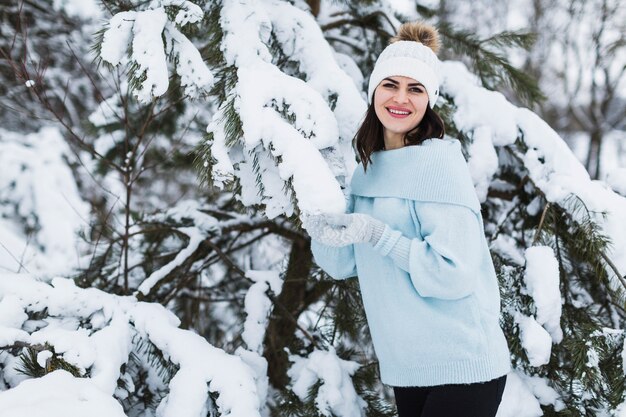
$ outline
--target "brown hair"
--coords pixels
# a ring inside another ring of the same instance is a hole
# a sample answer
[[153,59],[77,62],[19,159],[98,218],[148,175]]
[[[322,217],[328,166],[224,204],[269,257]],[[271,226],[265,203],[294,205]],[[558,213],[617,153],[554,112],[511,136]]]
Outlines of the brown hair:
[[[371,161],[371,153],[384,149],[383,126],[375,113],[374,104],[375,90],[363,121],[354,138],[353,143],[365,170]],[[428,105],[423,118],[414,129],[406,133],[403,139],[405,146],[420,145],[425,139],[436,138],[442,139],[445,133],[444,123],[440,116]],[[390,39],[390,44],[399,41],[413,41],[421,43],[437,53],[440,47],[439,35],[436,28],[423,22],[408,22],[401,25],[396,36]]]

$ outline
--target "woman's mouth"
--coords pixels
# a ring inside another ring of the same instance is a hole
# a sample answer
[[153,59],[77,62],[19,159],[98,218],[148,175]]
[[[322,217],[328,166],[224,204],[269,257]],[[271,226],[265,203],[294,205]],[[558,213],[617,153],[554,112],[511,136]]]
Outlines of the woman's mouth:
[[391,116],[395,118],[404,118],[408,117],[411,113],[410,111],[397,109],[391,108],[386,108],[386,109]]

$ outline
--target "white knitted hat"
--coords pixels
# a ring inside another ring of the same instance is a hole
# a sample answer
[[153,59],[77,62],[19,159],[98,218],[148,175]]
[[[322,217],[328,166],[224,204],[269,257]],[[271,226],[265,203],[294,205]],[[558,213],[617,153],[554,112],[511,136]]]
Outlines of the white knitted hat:
[[368,95],[368,103],[372,101],[373,92],[381,81],[388,77],[395,76],[402,76],[409,77],[423,84],[427,92],[429,99],[429,106],[433,108],[439,96],[439,82],[440,62],[433,50],[419,42],[402,40],[395,42],[387,46],[380,55],[377,60],[369,80]]

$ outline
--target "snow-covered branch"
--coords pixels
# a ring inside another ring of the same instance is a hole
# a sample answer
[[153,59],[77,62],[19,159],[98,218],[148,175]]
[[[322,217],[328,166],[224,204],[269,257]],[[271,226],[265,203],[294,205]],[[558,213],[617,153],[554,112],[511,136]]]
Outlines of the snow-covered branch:
[[[204,417],[211,402],[209,391],[219,394],[215,403],[223,416],[240,417],[259,416],[260,403],[252,369],[239,358],[211,345],[202,337],[192,332],[178,328],[179,320],[161,305],[139,302],[131,297],[118,297],[93,288],[83,289],[76,287],[71,279],[54,278],[51,285],[40,282],[25,274],[1,274],[0,278],[1,310],[0,338],[4,347],[19,342],[50,345],[56,354],[88,374],[90,382],[80,382],[58,370],[44,378],[33,380],[16,391],[11,390],[0,393],[0,404],[19,408],[24,405],[14,397],[26,398],[30,395],[41,400],[36,406],[38,416],[54,415],[57,399],[53,397],[40,398],[37,394],[54,382],[64,384],[69,392],[77,392],[78,388],[90,390],[92,398],[108,410],[112,409],[110,398],[119,396],[118,379],[130,379],[124,372],[125,365],[130,361],[130,355],[142,341],[154,345],[164,359],[178,367],[167,384],[167,393],[158,403],[157,414],[166,417]],[[13,387],[26,378],[15,371],[16,357],[7,350],[1,354],[3,383]],[[125,388],[131,396],[137,394],[130,383]],[[156,373],[154,362],[149,362],[147,372]],[[67,399],[71,403],[81,401],[81,395]],[[12,411],[3,406],[3,412],[13,416]],[[125,415],[118,410],[115,415]],[[98,409],[93,403],[89,408]],[[140,389],[151,389],[149,385]]]

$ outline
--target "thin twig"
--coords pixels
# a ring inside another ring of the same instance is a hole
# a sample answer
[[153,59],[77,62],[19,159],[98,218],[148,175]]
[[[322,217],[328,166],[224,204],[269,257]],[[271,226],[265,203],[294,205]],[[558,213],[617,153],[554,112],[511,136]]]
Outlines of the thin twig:
[[541,229],[542,229],[546,214],[551,204],[549,201],[544,208],[537,230],[535,232],[533,240],[531,246],[535,245],[539,237]]

